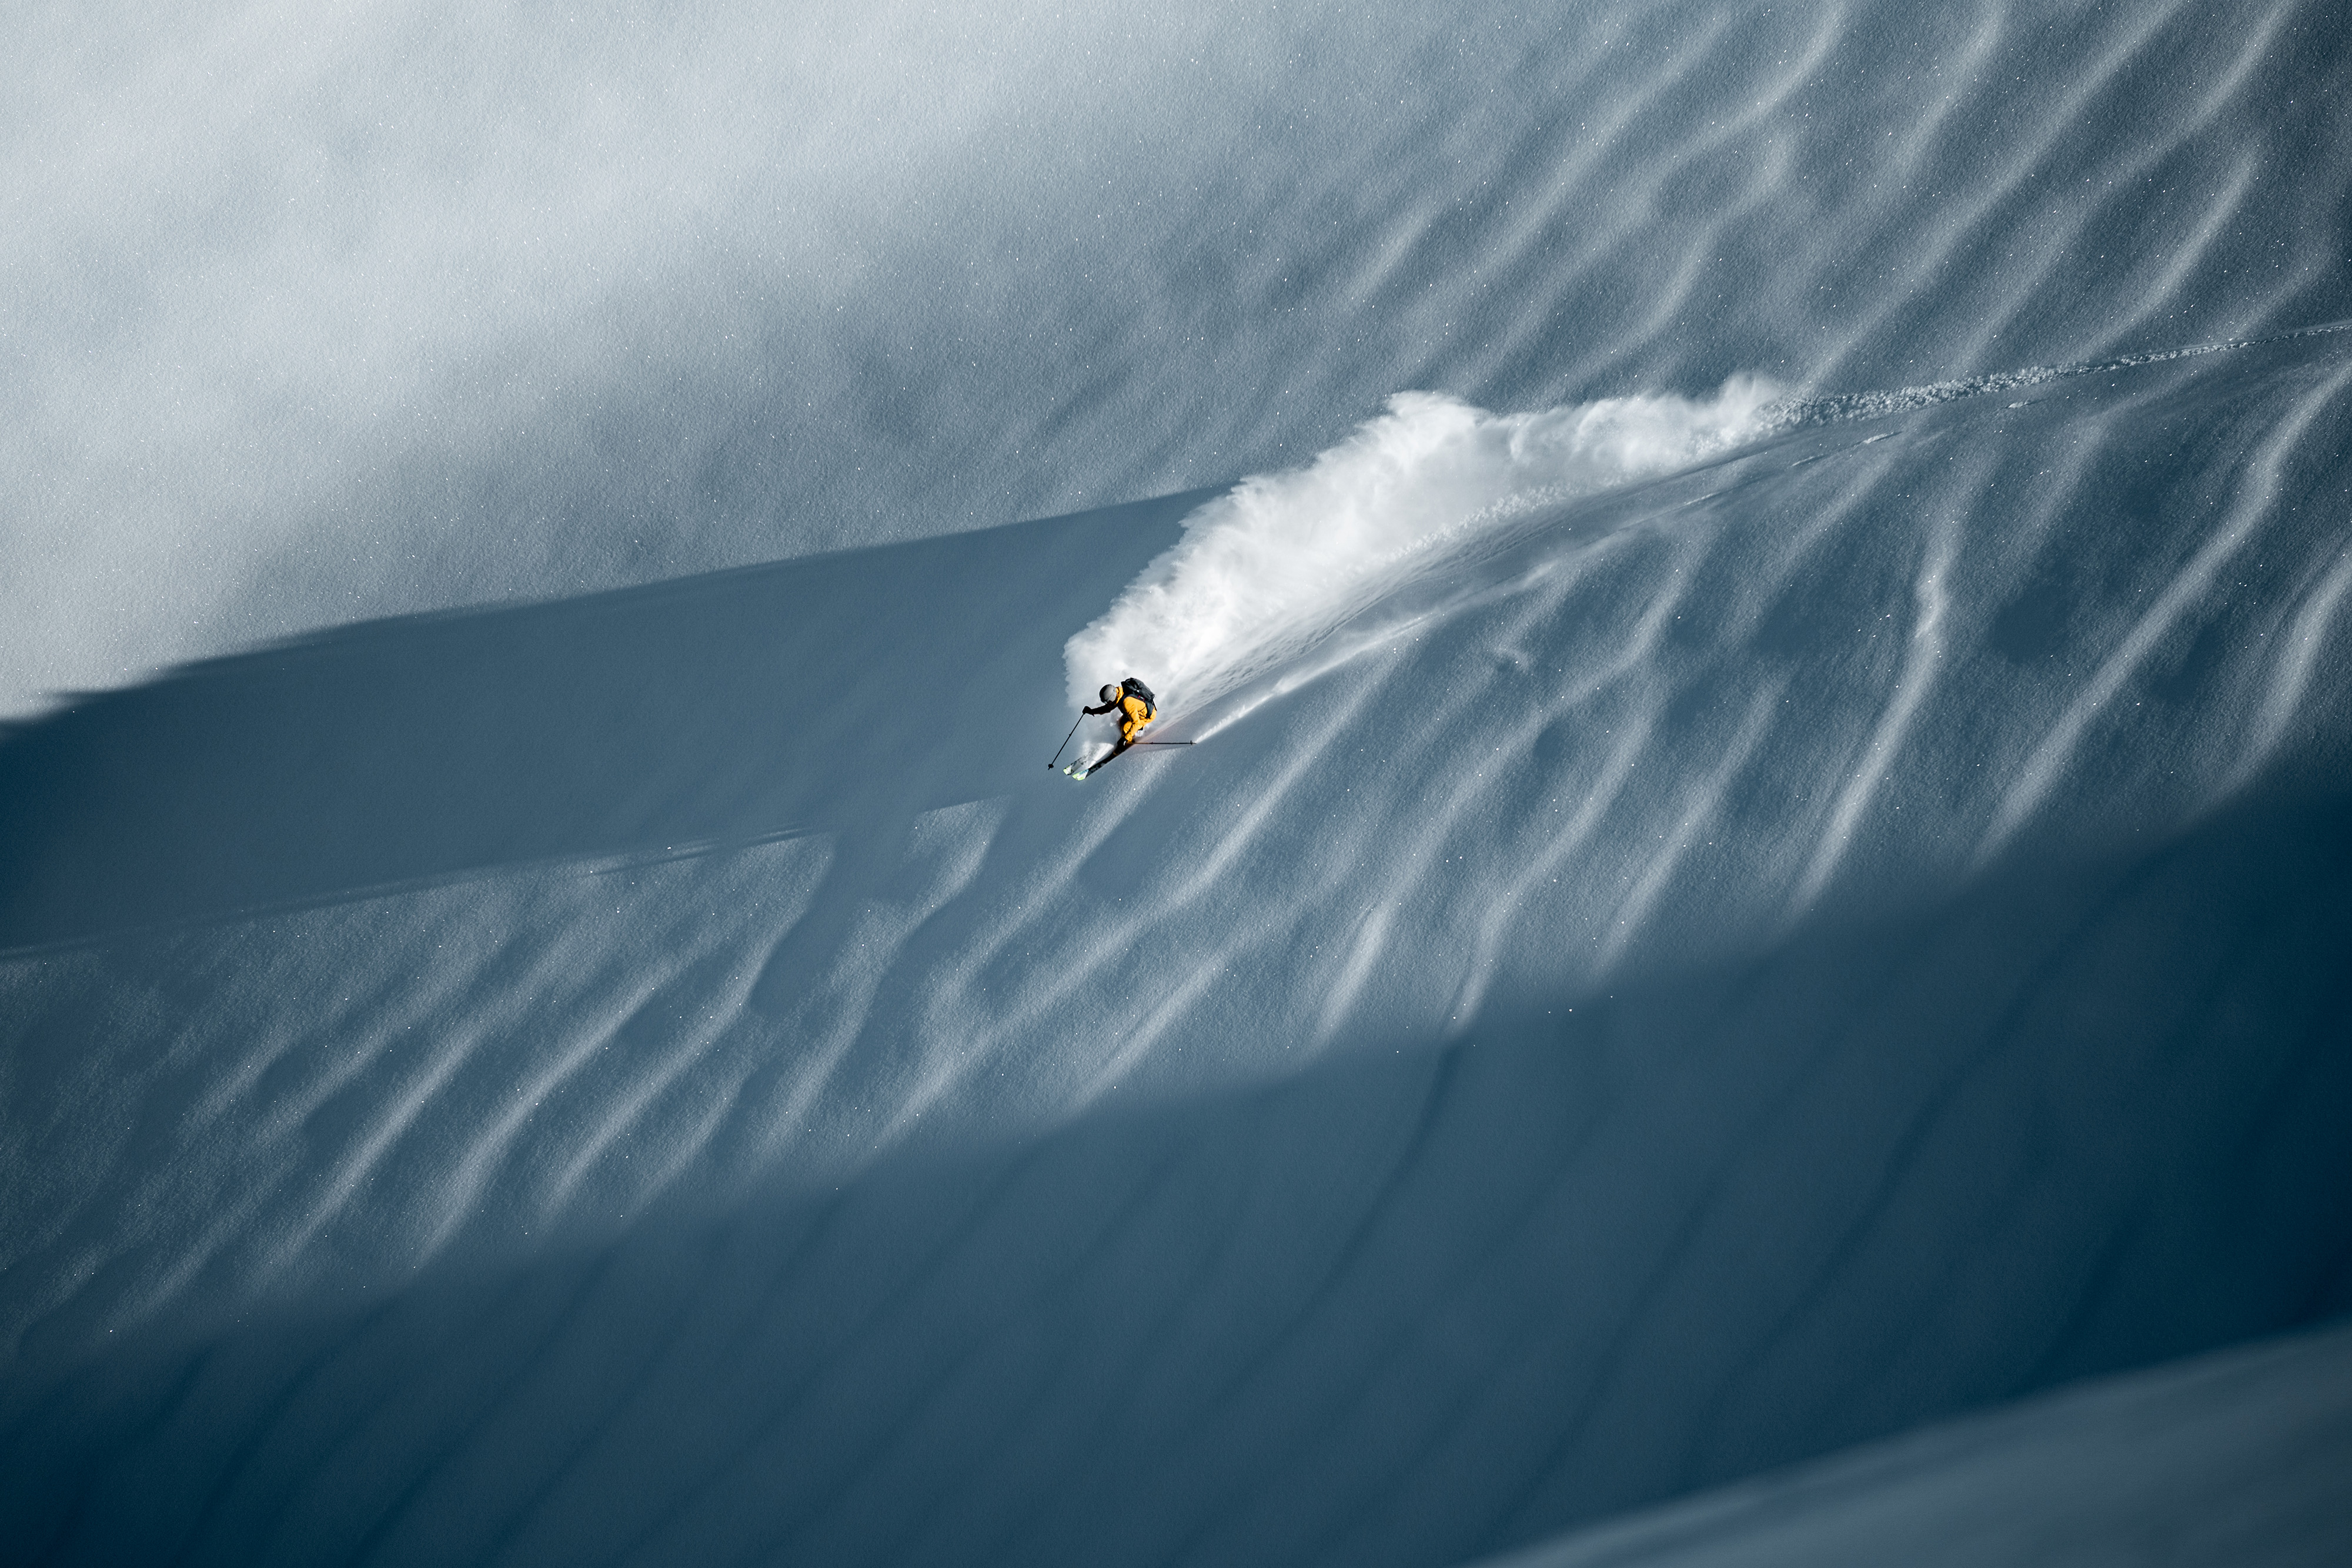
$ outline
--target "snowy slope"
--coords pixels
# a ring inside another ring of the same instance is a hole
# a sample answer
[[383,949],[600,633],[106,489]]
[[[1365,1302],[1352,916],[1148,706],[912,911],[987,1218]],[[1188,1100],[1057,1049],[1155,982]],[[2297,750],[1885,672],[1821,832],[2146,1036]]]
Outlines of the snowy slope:
[[[2318,336],[1821,411],[1706,465],[1515,513],[1451,537],[1181,757],[1133,760],[1075,790],[995,721],[1062,709],[1061,636],[1171,538],[1179,506],[1036,524],[563,606],[384,624],[219,664],[53,719],[10,744],[16,797],[51,803],[58,862],[104,876],[12,876],[11,938],[59,944],[9,966],[14,1172],[10,1531],[66,1554],[977,1561],[1446,1562],[2006,1396],[2308,1322],[2347,1304],[2345,708],[2347,338]],[[792,681],[794,627],[996,570],[1060,597],[1037,613],[940,618],[901,655],[894,625]],[[211,847],[285,828],[305,880],[228,879]],[[749,687],[677,677],[740,644],[774,661]],[[106,765],[167,736],[183,769],[160,788]],[[592,789],[565,766],[567,744],[625,758]],[[460,763],[440,794],[397,771],[411,753]],[[431,673],[456,659],[478,675],[462,703]],[[919,665],[940,696],[892,705]]]
[[1788,1475],[1777,1475],[1492,1564],[1490,1568],[1698,1568],[1702,1565],[1827,1568],[1898,1562],[1919,1566],[2137,1561],[2233,1568],[2336,1563],[2352,1531],[2352,1500],[2342,1482],[2352,1460],[2352,1333],[2340,1330],[2131,1377],[1927,1433]]
[[[1988,4],[1963,9],[1601,4],[1570,11],[866,6],[858,12],[279,14],[267,6],[34,19],[5,66],[0,311],[16,359],[1,405],[0,764],[0,1558],[118,1562],[1461,1563],[2063,1385],[2330,1322],[2352,1309],[2352,56],[2330,7]],[[1079,787],[1045,770],[1076,695],[1131,668],[1162,693],[1168,739]],[[2225,1473],[2231,1443],[2326,1453],[2262,1380],[2182,1422],[2181,1496]],[[1935,1471],[1977,1508],[2054,1431],[2022,1411],[2008,1460]],[[2341,1520],[2295,1515],[2273,1539],[2325,1559]]]
[[228,0],[173,12],[116,0],[25,21],[0,70],[0,335],[12,346],[0,422],[0,715],[183,659],[375,614],[572,593],[1176,492],[1306,460],[1406,388],[1514,412],[1632,393],[1704,393],[1739,371],[1845,392],[2248,336],[2352,317],[2344,265],[2352,58],[2331,0],[1979,0],[1958,6],[1623,0],[1572,6],[1045,3],[783,7],[726,0],[681,18],[612,2],[570,11],[385,0],[358,14]]

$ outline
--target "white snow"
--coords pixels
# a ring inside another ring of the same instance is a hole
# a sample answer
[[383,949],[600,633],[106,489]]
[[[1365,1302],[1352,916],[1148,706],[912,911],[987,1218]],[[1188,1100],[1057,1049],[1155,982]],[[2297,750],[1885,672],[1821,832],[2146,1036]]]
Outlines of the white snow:
[[1670,396],[1637,396],[1519,414],[1496,415],[1435,393],[1397,393],[1385,413],[1300,469],[1247,478],[1185,519],[1185,538],[1151,564],[1105,614],[1070,640],[1065,653],[1073,706],[1092,705],[1097,685],[1129,674],[1147,678],[1165,716],[1199,708],[1300,655],[1370,601],[1412,579],[1432,551],[1543,507],[1688,465],[1761,434],[1779,390],[1759,378],[1739,377],[1706,402]]
[[[2352,157],[2340,17],[2318,4],[1988,6],[1058,7],[456,13],[398,0],[358,15],[238,6],[34,16],[0,68],[0,1558],[121,1562],[1447,1564],[1559,1539],[1712,1490],[1725,1552],[1814,1542],[1815,1462],[1914,1433],[1927,1480],[1864,1498],[1876,1525],[1999,1516],[2084,1406],[1998,1407],[2114,1374],[2168,1412],[2168,1507],[2233,1487],[2232,1452],[2331,1458],[2330,1415],[2260,1372],[2203,1406],[2190,1358],[2313,1328],[2352,1310],[2352,1053],[2343,978],[2352,871],[2352,279],[2339,241]],[[1078,789],[1045,770],[1076,695],[1130,672],[1160,691],[1168,739]],[[2117,1545],[2149,1450],[2119,1440],[2079,1457],[2088,1540]],[[2284,1483],[2255,1563],[2326,1560],[2343,1527]]]

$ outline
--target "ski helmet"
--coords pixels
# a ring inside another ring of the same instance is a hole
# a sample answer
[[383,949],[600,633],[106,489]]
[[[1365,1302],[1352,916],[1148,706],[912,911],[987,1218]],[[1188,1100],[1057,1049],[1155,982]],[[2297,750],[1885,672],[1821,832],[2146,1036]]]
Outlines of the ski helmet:
[[1098,695],[1101,701],[1105,703],[1116,702],[1123,693],[1119,685],[1107,684],[1100,688]]

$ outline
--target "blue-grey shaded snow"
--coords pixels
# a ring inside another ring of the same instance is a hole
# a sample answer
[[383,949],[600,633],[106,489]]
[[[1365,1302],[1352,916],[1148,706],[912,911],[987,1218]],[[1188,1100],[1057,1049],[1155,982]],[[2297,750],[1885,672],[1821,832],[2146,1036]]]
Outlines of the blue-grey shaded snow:
[[2318,1568],[2339,1560],[2352,1531],[2352,1332],[2340,1328],[2071,1392],[1736,1488],[1484,1566],[1489,1568],[1854,1568],[1896,1562],[1926,1568],[1942,1565],[2074,1563],[2131,1555],[2189,1568]]
[[[280,17],[262,8],[37,20],[9,60],[0,314],[17,358],[0,404],[0,703],[102,684],[0,734],[0,1554],[64,1562],[1374,1563],[1436,1568],[2049,1390],[2326,1322],[2352,1309],[2352,318],[2346,36],[2326,6],[1594,7],[1569,15],[889,10],[830,23],[783,14]],[[1046,771],[1088,652],[1183,651],[1153,753],[1077,787]],[[1610,410],[1668,411],[1678,434],[1601,462],[1554,437]],[[2294,1452],[2303,1406],[2248,1396],[2228,1428]],[[2286,1520],[2276,1541],[2325,1558],[2337,1526]]]
[[[1182,758],[1131,761],[1084,788],[963,753],[962,691],[1055,714],[1062,632],[1107,591],[1071,578],[1065,610],[923,643],[947,699],[899,714],[845,664],[775,683],[814,730],[879,714],[859,770],[726,787],[739,689],[675,681],[672,664],[485,659],[478,710],[576,716],[623,757],[508,868],[356,821],[355,838],[415,862],[326,883],[159,910],[16,882],[11,929],[47,944],[8,967],[16,1082],[7,1531],[78,1561],[128,1556],[868,1561],[1452,1561],[2048,1385],[2296,1326],[2352,1306],[2352,1092],[2340,465],[2352,366],[2333,333],[1959,395],[1932,390],[1790,431],[1706,467],[1535,511],[1440,557],[1307,653],[1300,674]],[[672,620],[833,577],[813,612],[919,580],[950,540],[544,610],[388,624],[215,665],[36,726],[5,754],[68,861],[100,869],[120,834],[155,833],[155,886],[251,823],[321,833],[373,763],[371,722],[268,724],[275,688],[432,667],[453,644],[524,649],[601,617],[622,646],[696,648]],[[1166,538],[1166,515],[1122,513],[967,535],[973,559],[1100,559]],[[170,735],[202,794],[106,771],[106,735]],[[312,759],[248,799],[236,769],[299,739]],[[533,789],[486,793],[528,824]]]
[[2257,803],[2153,850],[2097,863],[2009,865],[1962,897],[1861,930],[1811,926],[1747,962],[1555,1006],[1492,1010],[1465,1040],[1438,1051],[1377,1034],[1277,1087],[1106,1114],[991,1156],[895,1160],[832,1193],[741,1200],[722,1218],[667,1212],[612,1242],[257,1314],[185,1347],[152,1330],[60,1376],[18,1382],[1,1406],[0,1531],[63,1562],[179,1561],[1429,1563],[1465,1558],[2005,1397],[2276,1330],[2351,1306],[2352,1156],[2341,1134],[2352,1082],[2341,953],[2352,936],[2350,819],[2343,795]]

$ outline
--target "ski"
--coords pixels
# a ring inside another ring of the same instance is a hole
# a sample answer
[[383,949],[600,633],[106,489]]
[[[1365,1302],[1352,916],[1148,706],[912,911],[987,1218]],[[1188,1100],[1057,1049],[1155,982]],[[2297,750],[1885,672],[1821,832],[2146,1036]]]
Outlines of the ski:
[[1089,768],[1082,768],[1075,762],[1063,768],[1062,773],[1075,781],[1083,781],[1116,759],[1126,751],[1149,747],[1188,747],[1196,743],[1191,740],[1171,741],[1139,741],[1131,743],[1120,751],[1113,753]]

